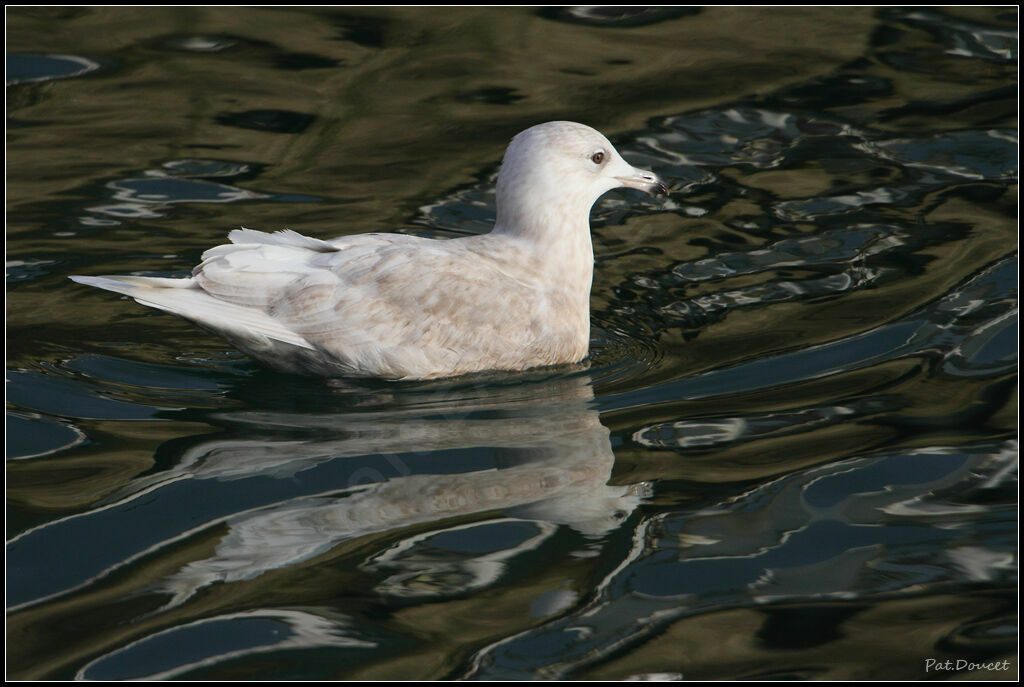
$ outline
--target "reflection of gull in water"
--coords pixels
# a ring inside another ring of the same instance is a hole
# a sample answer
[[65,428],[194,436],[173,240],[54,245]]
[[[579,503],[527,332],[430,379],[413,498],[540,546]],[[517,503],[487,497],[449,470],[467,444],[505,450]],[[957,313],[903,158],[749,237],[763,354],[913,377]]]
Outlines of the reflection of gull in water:
[[[522,394],[522,388],[496,389],[485,399],[447,401],[431,405],[429,417],[410,418],[415,409],[377,418],[374,412],[338,417],[337,427],[330,428],[327,416],[264,414],[273,426],[286,430],[280,440],[262,435],[263,457],[248,462],[241,459],[258,441],[243,436],[235,447],[226,439],[191,448],[186,470],[195,478],[237,479],[262,474],[276,475],[304,469],[313,463],[378,452],[399,469],[398,476],[368,484],[344,485],[229,516],[225,521],[228,529],[211,557],[189,563],[162,584],[179,603],[209,583],[248,580],[275,569],[292,566],[325,553],[344,540],[415,527],[414,538],[424,538],[424,527],[437,528],[436,522],[475,514],[489,521],[497,511],[514,520],[566,525],[587,536],[600,536],[617,526],[643,500],[645,485],[608,486],[614,458],[607,429],[600,423],[597,412],[587,405],[593,394],[586,375],[550,379],[532,386],[529,396],[507,401],[508,394]],[[477,586],[496,577],[495,566],[503,567],[505,558],[499,551],[486,551],[477,566],[472,556],[446,566],[465,568],[466,585]],[[444,452],[475,448],[487,451],[490,458],[484,466],[477,460],[468,471],[446,474],[414,473],[410,465],[433,473],[432,466],[445,467]],[[518,550],[537,547],[555,530],[543,524],[531,543],[508,544]],[[439,453],[438,461],[413,460],[417,455]],[[416,556],[404,557],[406,571]]]
[[287,231],[270,234],[244,229],[230,233],[231,244],[211,248],[189,279],[174,279],[127,276],[73,277],[76,281],[129,295],[141,303],[176,314],[220,334],[252,356],[285,371],[330,375],[396,378],[427,378],[490,370],[514,370],[581,361],[589,344],[589,296],[594,266],[588,212],[599,196],[615,187],[666,191],[657,176],[628,165],[604,136],[589,127],[569,122],[549,122],[523,131],[509,144],[497,182],[497,221],[491,234],[441,241],[400,234],[368,234],[323,241]]

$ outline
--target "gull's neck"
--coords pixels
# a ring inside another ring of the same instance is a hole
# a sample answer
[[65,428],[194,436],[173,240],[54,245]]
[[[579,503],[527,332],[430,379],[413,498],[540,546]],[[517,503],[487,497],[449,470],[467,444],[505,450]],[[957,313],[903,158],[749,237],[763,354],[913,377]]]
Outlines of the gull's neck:
[[502,170],[496,187],[497,217],[491,237],[508,243],[503,255],[516,261],[516,273],[534,284],[539,294],[538,307],[553,320],[550,324],[561,333],[548,339],[552,362],[576,362],[587,354],[590,328],[590,295],[593,277],[594,257],[588,216],[596,197],[593,189],[582,185],[576,188],[562,175],[544,166],[528,169],[512,164]]
[[571,283],[586,291],[588,297],[592,279],[594,257],[589,222],[589,213],[594,201],[590,194],[576,193],[529,194],[519,193],[511,194],[499,186],[497,201],[497,219],[492,234],[513,238],[529,251],[545,270],[552,281]]

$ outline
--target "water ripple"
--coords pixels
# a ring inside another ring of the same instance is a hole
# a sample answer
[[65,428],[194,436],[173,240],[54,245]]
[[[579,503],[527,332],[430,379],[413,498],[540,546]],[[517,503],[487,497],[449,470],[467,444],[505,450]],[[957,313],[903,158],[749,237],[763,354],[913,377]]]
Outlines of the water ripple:
[[[654,519],[637,531],[631,550],[604,579],[594,600],[564,617],[486,647],[475,656],[471,669],[461,677],[476,679],[548,677],[564,679],[624,648],[653,641],[670,626],[713,609],[754,602],[765,608],[795,602],[850,601],[916,594],[919,585],[960,579],[965,566],[978,581],[1004,580],[1015,573],[1010,561],[1016,540],[1008,530],[979,549],[975,535],[988,526],[983,511],[962,508],[935,512],[930,518],[944,521],[947,527],[930,529],[904,525],[886,509],[909,498],[921,499],[920,487],[927,484],[934,495],[926,500],[944,504],[948,495],[983,484],[987,478],[1016,463],[1016,445],[1009,443],[952,449],[937,448],[856,458],[798,472],[687,514],[673,513]],[[946,554],[935,559],[936,537],[944,539]],[[888,535],[880,540],[883,522]],[[547,652],[530,647],[553,647]]]
[[8,53],[6,59],[6,82],[8,86],[21,83],[38,82],[79,77],[99,69],[101,64],[93,60],[84,57],[72,55]]

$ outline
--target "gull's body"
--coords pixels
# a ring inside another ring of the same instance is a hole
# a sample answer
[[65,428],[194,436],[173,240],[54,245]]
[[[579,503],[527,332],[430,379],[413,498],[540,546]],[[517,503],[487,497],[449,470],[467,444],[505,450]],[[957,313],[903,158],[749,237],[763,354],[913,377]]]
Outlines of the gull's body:
[[599,195],[623,185],[649,191],[665,188],[653,174],[629,166],[598,131],[570,122],[551,122],[527,129],[514,138],[505,154],[497,183],[497,222],[490,234],[447,240],[434,240],[399,234],[364,234],[323,241],[287,231],[270,234],[244,229],[229,233],[230,243],[208,250],[190,278],[174,279],[129,276],[71,277],[79,282],[125,294],[139,302],[184,317],[223,336],[240,350],[276,369],[320,375],[420,379],[491,370],[514,370],[581,361],[587,354],[589,339],[589,299],[594,265],[588,213]]

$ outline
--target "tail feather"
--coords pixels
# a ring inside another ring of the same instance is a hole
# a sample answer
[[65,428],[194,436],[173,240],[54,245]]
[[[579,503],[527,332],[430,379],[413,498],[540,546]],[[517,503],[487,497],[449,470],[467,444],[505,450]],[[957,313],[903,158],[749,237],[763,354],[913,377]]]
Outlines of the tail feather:
[[263,338],[308,349],[315,349],[304,337],[290,330],[275,320],[263,310],[220,300],[202,290],[192,278],[178,279],[124,275],[90,276],[75,275],[70,277],[75,282],[127,295],[141,304],[159,309],[180,316],[233,339],[251,340]]

